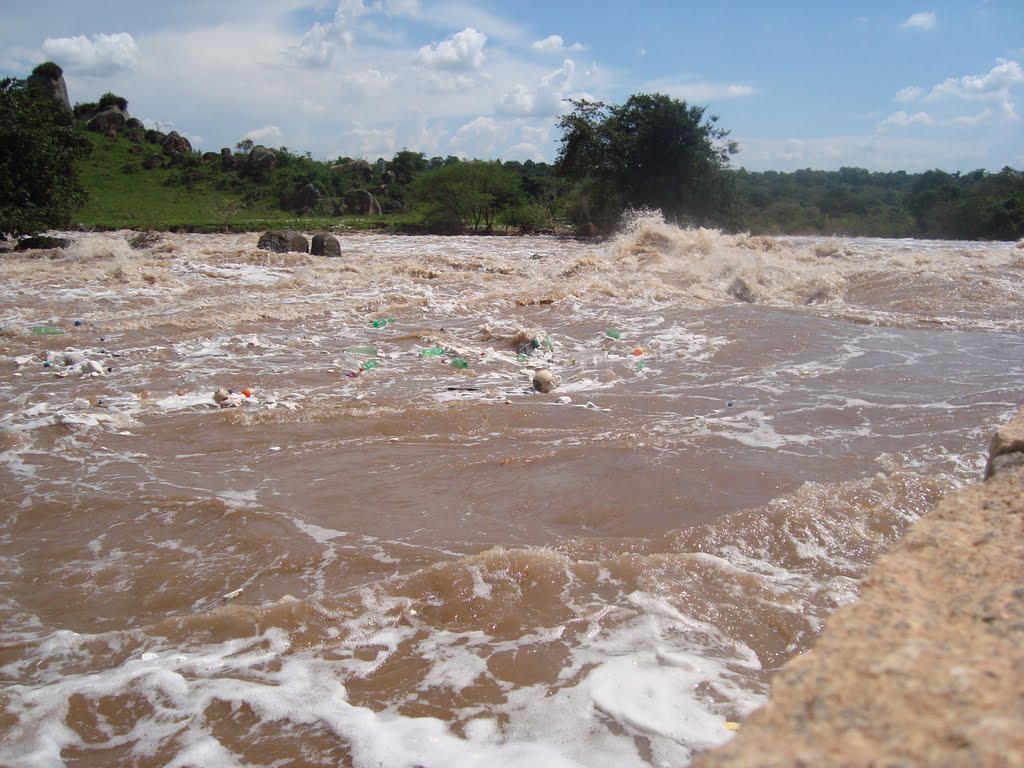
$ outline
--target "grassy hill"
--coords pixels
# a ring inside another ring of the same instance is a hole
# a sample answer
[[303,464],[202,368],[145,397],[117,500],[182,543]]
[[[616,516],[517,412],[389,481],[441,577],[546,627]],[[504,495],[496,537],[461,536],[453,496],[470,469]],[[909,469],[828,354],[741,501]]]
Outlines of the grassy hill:
[[[212,158],[190,153],[175,158],[167,154],[161,145],[147,140],[131,140],[123,136],[112,139],[101,134],[89,133],[95,148],[90,156],[78,164],[80,180],[89,193],[88,201],[75,215],[76,222],[89,229],[151,229],[207,232],[220,231],[252,231],[276,228],[292,228],[306,231],[395,227],[409,222],[412,216],[335,216],[312,213],[304,216],[281,210],[278,191],[301,181],[287,165],[259,178],[248,178],[240,172],[236,155],[233,162],[226,162],[218,155]],[[143,164],[152,157],[158,161],[148,168]]]

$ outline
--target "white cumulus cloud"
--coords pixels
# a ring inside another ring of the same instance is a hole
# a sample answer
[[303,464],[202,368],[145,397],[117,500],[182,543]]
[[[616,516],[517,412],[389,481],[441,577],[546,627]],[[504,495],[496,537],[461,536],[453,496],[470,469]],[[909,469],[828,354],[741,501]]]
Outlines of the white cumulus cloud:
[[937,18],[935,12],[921,12],[913,14],[901,24],[901,28],[928,30],[933,29],[937,23]]
[[551,35],[543,39],[532,43],[531,48],[539,52],[560,54],[568,51],[577,52],[585,50],[585,46],[579,43],[575,43],[567,46],[563,38],[559,35]]
[[917,112],[913,114],[900,110],[888,116],[879,123],[878,130],[883,131],[893,127],[906,127],[918,125],[929,125],[933,123],[933,119],[928,113],[922,112]]
[[560,112],[571,85],[572,77],[575,71],[575,63],[567,58],[561,68],[542,77],[536,86],[531,88],[521,85],[515,85],[500,98],[497,109],[501,114],[520,116],[552,116]]
[[898,91],[894,99],[899,102],[910,102],[915,101],[921,97],[924,92],[922,88],[915,86],[909,86]]
[[663,93],[685,101],[703,103],[740,98],[756,95],[757,91],[754,87],[742,84],[689,81],[682,81],[666,78],[647,82],[640,88],[640,92],[651,93]]
[[281,130],[278,126],[270,124],[247,132],[244,137],[250,139],[256,143],[266,142],[269,143],[276,143],[280,141],[283,135]]
[[949,78],[933,87],[927,96],[928,100],[956,99],[991,102],[995,110],[1007,119],[1017,119],[1012,91],[1024,85],[1024,67],[1017,61],[1002,60],[984,75],[969,75],[956,78]]
[[[331,61],[338,43],[338,36],[333,25],[316,23],[304,36],[298,45],[288,49],[286,53],[293,62],[302,66],[319,67],[327,66]],[[351,37],[346,38],[342,37],[343,42],[351,44]]]
[[477,71],[481,69],[485,58],[484,49],[488,36],[471,27],[468,27],[436,45],[426,45],[419,49],[416,61],[427,68],[451,71]]
[[140,61],[140,51],[132,35],[128,33],[117,33],[59,38],[49,38],[45,40],[42,47],[47,57],[71,73],[94,76],[109,76],[119,72],[136,70]]

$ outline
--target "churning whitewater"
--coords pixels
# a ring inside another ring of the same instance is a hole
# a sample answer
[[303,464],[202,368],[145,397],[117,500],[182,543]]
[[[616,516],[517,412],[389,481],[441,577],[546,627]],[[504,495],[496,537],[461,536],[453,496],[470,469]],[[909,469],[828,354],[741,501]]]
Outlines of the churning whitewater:
[[[679,229],[643,215],[612,241],[592,242],[543,237],[413,237],[342,233],[340,259],[259,251],[256,235],[71,233],[67,250],[2,255],[0,304],[0,764],[16,766],[588,766],[684,766],[697,751],[721,743],[766,696],[772,671],[813,642],[830,613],[854,599],[869,564],[945,493],[980,476],[987,436],[1024,398],[1024,249],[1018,244],[764,237]],[[552,391],[533,385],[541,370],[551,371]]]

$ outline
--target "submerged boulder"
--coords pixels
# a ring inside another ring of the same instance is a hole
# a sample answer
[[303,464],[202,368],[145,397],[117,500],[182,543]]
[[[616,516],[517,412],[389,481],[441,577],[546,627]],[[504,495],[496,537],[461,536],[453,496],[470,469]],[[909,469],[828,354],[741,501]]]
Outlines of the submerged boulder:
[[312,255],[331,257],[339,257],[342,255],[340,243],[335,236],[325,233],[319,233],[313,236],[310,251]]
[[534,375],[532,382],[533,388],[537,391],[546,394],[552,392],[558,387],[559,379],[550,369],[539,369]]
[[261,236],[258,242],[258,248],[279,253],[296,252],[309,253],[309,243],[306,237],[299,233],[291,230],[275,230],[266,232]]

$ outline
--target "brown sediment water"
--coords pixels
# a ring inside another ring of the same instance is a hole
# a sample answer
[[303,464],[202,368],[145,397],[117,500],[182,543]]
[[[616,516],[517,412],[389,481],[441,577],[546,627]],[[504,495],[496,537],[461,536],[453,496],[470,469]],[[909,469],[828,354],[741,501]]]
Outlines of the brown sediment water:
[[[54,765],[644,766],[683,765],[695,751],[730,739],[727,726],[763,703],[772,671],[813,642],[829,614],[853,600],[869,565],[945,493],[981,475],[986,437],[1022,399],[1024,250],[1014,244],[748,237],[674,228],[648,216],[605,244],[540,237],[413,237],[343,234],[341,259],[257,250],[257,235],[165,235],[143,250],[129,247],[130,233],[73,234],[67,251],[0,258],[0,582],[0,764]],[[532,376],[545,367],[561,382],[549,395],[533,390]]]

